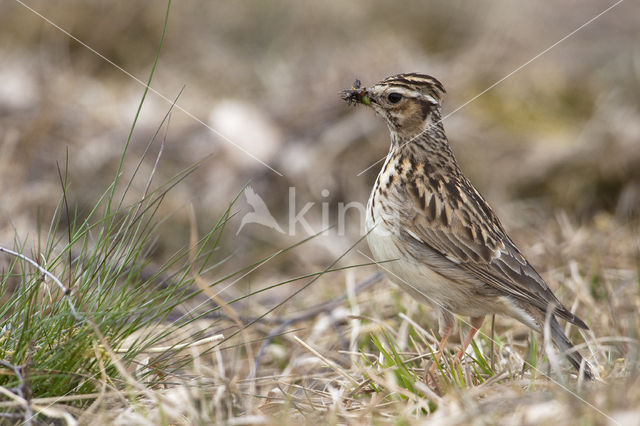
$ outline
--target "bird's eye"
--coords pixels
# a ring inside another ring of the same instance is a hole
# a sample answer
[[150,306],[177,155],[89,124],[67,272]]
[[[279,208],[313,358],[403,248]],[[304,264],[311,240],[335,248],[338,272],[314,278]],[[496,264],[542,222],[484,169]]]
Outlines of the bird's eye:
[[391,103],[397,103],[401,100],[403,96],[400,94],[395,92],[391,92],[387,97],[388,101]]

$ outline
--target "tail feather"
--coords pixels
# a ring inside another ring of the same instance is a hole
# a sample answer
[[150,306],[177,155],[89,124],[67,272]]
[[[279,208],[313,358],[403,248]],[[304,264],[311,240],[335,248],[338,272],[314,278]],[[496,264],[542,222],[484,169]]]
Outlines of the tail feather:
[[[583,362],[583,358],[580,353],[576,350],[571,342],[564,333],[556,318],[552,315],[550,318],[550,326],[552,341],[565,356],[577,371],[579,371]],[[585,377],[590,380],[594,380],[594,376],[588,363],[584,362],[583,372]]]
[[578,317],[563,306],[559,306],[554,310],[554,314],[555,314],[562,318],[583,329],[588,330],[588,326]]

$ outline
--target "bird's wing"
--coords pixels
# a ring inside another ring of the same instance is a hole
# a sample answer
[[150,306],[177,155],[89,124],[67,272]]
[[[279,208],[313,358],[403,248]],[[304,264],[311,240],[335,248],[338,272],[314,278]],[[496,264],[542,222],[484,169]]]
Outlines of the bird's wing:
[[[561,304],[541,277],[523,256],[504,230],[499,220],[487,203],[479,193],[461,174],[455,179],[439,181],[438,188],[421,188],[415,185],[407,185],[406,193],[398,195],[406,200],[408,205],[401,210],[406,213],[401,218],[400,227],[411,237],[444,257],[472,276],[497,290],[501,293],[538,307],[544,312],[551,305],[555,305],[555,312],[561,317],[585,329],[585,324]],[[439,265],[430,265],[437,269]]]

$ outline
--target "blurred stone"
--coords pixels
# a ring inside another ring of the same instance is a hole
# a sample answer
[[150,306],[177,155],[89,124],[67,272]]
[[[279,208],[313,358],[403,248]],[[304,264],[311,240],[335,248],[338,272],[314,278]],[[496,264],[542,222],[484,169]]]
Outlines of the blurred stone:
[[36,75],[30,71],[31,65],[25,60],[21,60],[4,52],[0,52],[0,57],[3,58],[0,70],[0,111],[4,109],[9,110],[20,110],[30,108],[35,106],[39,98],[37,88]]
[[220,144],[234,163],[244,167],[263,167],[257,159],[267,164],[271,163],[282,144],[282,134],[265,112],[249,103],[233,99],[226,99],[215,105],[209,116],[209,125],[219,133]]

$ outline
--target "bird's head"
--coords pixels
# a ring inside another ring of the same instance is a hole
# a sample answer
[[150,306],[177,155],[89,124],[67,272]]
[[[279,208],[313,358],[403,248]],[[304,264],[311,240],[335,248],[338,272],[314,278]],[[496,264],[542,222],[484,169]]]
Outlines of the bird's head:
[[441,115],[440,101],[445,89],[437,79],[427,75],[415,73],[408,73],[391,76],[368,88],[360,86],[359,80],[356,81],[351,89],[344,90],[341,94],[343,99],[352,104],[364,104],[373,108],[378,114],[384,118],[390,130],[393,142],[400,142],[408,140],[423,132],[429,125],[440,125]]

